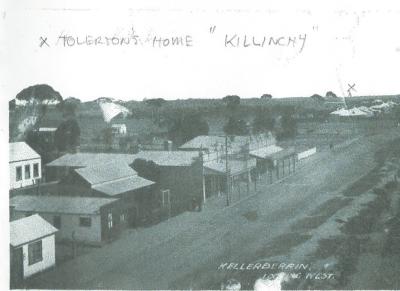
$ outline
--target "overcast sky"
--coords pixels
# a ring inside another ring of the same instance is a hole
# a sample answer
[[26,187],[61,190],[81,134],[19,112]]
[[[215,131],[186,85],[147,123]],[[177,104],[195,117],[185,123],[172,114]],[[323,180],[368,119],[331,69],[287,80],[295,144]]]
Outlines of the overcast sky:
[[[3,76],[1,87],[3,98],[12,99],[21,89],[34,84],[48,83],[65,98],[72,96],[86,101],[105,96],[126,100],[161,97],[167,99],[196,98],[219,98],[229,94],[236,94],[244,98],[261,96],[265,92],[277,97],[309,96],[315,93],[323,95],[330,90],[342,96],[347,94],[348,84],[356,83],[356,95],[400,94],[399,72],[400,64],[400,9],[383,1],[376,7],[364,1],[354,2],[352,6],[336,0],[332,5],[302,2],[301,6],[295,2],[272,2],[267,6],[254,3],[240,5],[233,1],[217,4],[201,1],[195,5],[182,1],[167,2],[129,1],[112,2],[113,6],[96,1],[29,1],[8,1],[1,15],[2,23]],[[81,41],[89,34],[89,40],[101,36],[103,41],[106,36],[126,37],[131,34],[132,28],[143,44],[139,45],[74,45],[65,47],[59,36],[78,36]],[[152,38],[181,36],[185,39],[188,34],[190,47],[152,47]],[[234,47],[230,44],[225,47],[225,38],[239,37],[243,42],[244,34],[250,43],[253,37],[261,43],[265,36],[264,46]],[[266,45],[271,38],[280,38],[281,45]],[[296,43],[285,44],[289,37],[296,38]],[[40,37],[47,38],[47,43],[40,47]],[[301,40],[298,36],[306,36],[306,40]]]

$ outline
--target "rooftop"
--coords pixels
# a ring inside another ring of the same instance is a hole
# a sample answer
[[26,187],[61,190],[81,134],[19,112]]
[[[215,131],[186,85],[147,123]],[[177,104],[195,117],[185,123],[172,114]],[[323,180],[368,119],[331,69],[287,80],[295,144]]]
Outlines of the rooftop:
[[138,174],[125,162],[120,161],[109,161],[104,164],[96,164],[92,165],[82,168],[74,169],[78,174],[92,185],[94,185],[116,180],[134,176]]
[[94,165],[99,164],[103,164],[111,162],[109,161],[118,162],[123,162],[129,165],[134,161],[136,155],[129,154],[105,153],[76,153],[72,154],[67,154],[47,164],[47,166],[72,167],[85,167]]
[[10,246],[17,247],[35,240],[44,237],[48,236],[57,232],[57,229],[37,214],[27,217],[23,218],[10,222]]
[[133,176],[135,177],[131,177],[120,180],[114,181],[93,186],[93,189],[108,195],[113,196],[142,188],[148,186],[155,184],[155,182],[146,179],[139,176]]
[[[256,167],[256,159],[250,159],[246,161],[238,160],[229,160],[228,163],[228,168],[230,172],[231,175],[237,175],[247,171],[252,168]],[[226,173],[226,164],[225,160],[221,159],[220,161],[211,161],[204,164],[205,170],[206,170],[206,174],[210,174],[225,175]]]
[[32,149],[29,145],[24,142],[15,142],[9,144],[9,163],[18,161],[35,159],[39,159],[41,158],[39,154]]
[[[247,144],[249,144],[250,149],[254,149],[266,146],[275,143],[274,137],[267,135],[259,134],[261,135],[243,136],[232,136],[228,137],[227,141],[228,145],[228,150],[231,152],[238,152]],[[225,136],[220,136],[205,135],[201,136],[198,136],[187,142],[180,147],[180,149],[194,149],[199,150],[201,149],[211,151],[217,151],[224,150],[225,146]]]
[[151,161],[160,166],[188,166],[192,164],[195,158],[199,157],[199,153],[196,151],[141,151],[135,155],[135,159],[141,159]]
[[275,145],[270,145],[270,146],[250,151],[250,155],[255,157],[264,159],[269,157],[274,154],[283,150],[284,149],[280,147]]
[[30,195],[19,195],[21,196],[16,196],[10,199],[10,206],[14,206],[14,210],[21,211],[51,213],[76,214],[96,214],[101,207],[117,200],[118,199],[88,197],[78,197],[56,196],[50,196],[42,195],[38,196]]

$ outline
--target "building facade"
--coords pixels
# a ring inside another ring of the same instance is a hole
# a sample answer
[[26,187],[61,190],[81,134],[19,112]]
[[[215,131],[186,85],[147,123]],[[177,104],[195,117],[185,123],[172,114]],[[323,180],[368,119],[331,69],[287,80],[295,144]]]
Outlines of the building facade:
[[10,183],[10,190],[33,185],[38,183],[42,177],[42,171],[41,158],[39,154],[34,151],[31,147],[24,142],[9,143],[9,161]]

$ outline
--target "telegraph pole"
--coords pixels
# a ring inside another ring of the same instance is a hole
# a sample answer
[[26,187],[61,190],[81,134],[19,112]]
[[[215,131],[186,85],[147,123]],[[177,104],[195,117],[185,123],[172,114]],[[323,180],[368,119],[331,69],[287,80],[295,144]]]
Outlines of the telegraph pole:
[[228,162],[228,137],[229,136],[225,135],[225,154],[226,172],[226,206],[229,206],[230,186],[230,176]]

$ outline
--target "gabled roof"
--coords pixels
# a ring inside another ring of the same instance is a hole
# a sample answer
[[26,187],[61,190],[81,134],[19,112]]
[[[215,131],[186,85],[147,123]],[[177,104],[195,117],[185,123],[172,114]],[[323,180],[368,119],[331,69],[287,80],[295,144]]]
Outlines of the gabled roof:
[[10,199],[10,206],[13,206],[15,211],[20,211],[44,213],[74,214],[84,214],[88,215],[97,213],[101,207],[117,200],[117,199],[91,197],[78,197],[56,196],[48,196],[42,195],[38,196],[30,195],[19,195]]
[[35,159],[39,159],[41,158],[39,154],[32,149],[29,145],[24,142],[15,142],[9,144],[9,163],[18,161]]
[[193,163],[195,158],[199,157],[199,153],[196,151],[143,151],[135,154],[135,159],[141,159],[149,161],[153,161],[156,164],[160,166],[188,166]]
[[57,232],[57,229],[37,214],[27,217],[23,218],[10,222],[10,245],[13,247],[17,247],[35,240],[41,238],[48,236]]
[[136,155],[130,154],[103,153],[77,153],[73,154],[67,154],[47,164],[47,166],[72,167],[85,167],[94,165],[99,164],[103,164],[111,162],[109,161],[116,162],[124,162],[129,165],[134,161]]
[[125,162],[116,160],[118,161],[109,161],[103,164],[96,164],[88,166],[83,168],[75,169],[75,172],[83,178],[93,186],[94,185],[126,178],[131,177],[138,174]]
[[148,186],[153,185],[156,183],[154,182],[146,179],[139,176],[133,176],[135,177],[131,177],[120,180],[113,181],[106,183],[99,184],[92,187],[92,189],[93,189],[108,195],[113,196],[142,188]]

